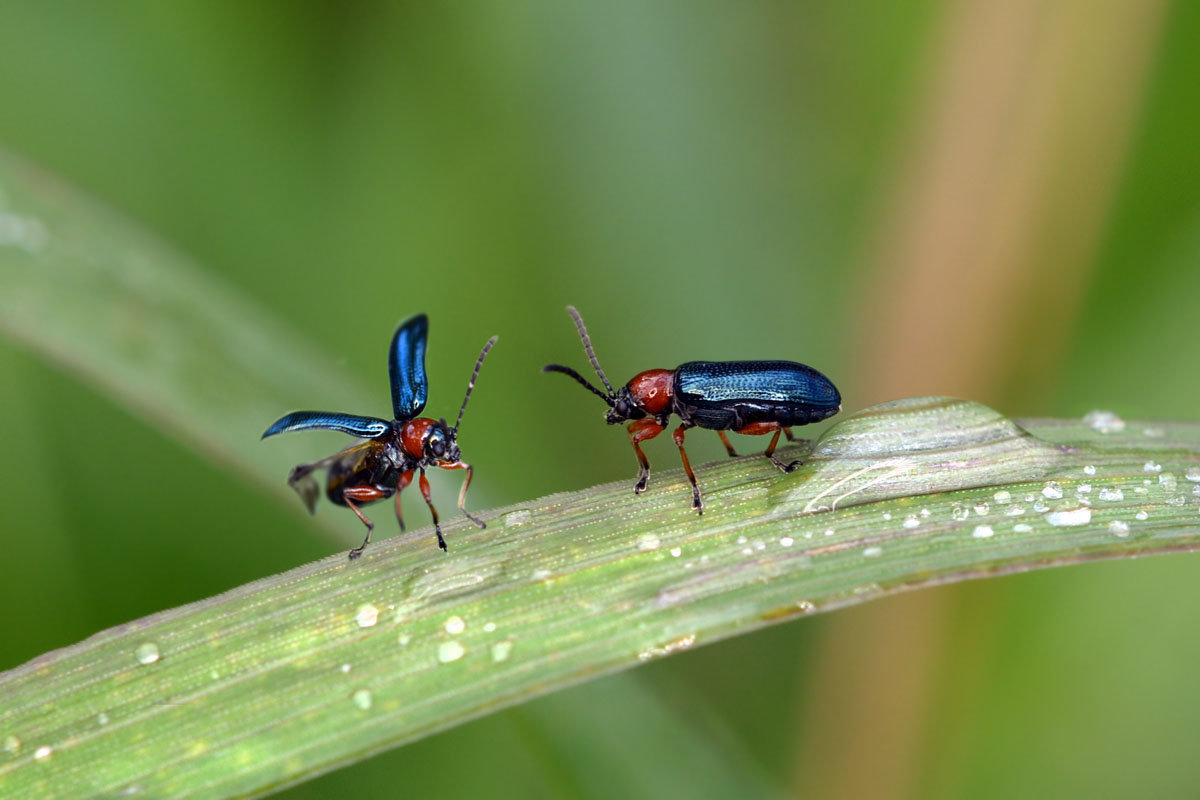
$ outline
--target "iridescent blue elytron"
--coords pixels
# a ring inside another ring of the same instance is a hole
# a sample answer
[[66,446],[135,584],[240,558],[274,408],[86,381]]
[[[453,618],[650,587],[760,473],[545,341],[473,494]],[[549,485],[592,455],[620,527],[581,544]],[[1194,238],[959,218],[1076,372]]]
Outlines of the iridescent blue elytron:
[[841,403],[840,393],[827,377],[807,365],[788,361],[745,361],[723,362],[694,361],[680,365],[674,372],[674,391],[676,410],[684,420],[695,426],[715,430],[735,430],[757,422],[777,423],[789,427],[822,420],[837,412]]
[[265,431],[262,438],[285,432],[320,429],[340,431],[364,440],[324,459],[296,466],[289,475],[289,483],[312,513],[321,490],[312,474],[319,469],[327,470],[326,495],[331,502],[351,508],[368,529],[363,543],[349,552],[350,559],[359,557],[370,540],[373,525],[359,507],[394,495],[396,517],[403,531],[404,527],[399,494],[412,481],[415,472],[419,472],[419,487],[432,516],[440,548],[447,550],[425,471],[429,467],[466,470],[457,506],[466,517],[481,528],[486,525],[468,513],[463,505],[474,469],[462,460],[457,440],[458,431],[482,363],[497,339],[494,335],[483,348],[475,364],[455,425],[451,428],[445,421],[417,416],[425,409],[428,393],[425,358],[429,318],[419,313],[397,326],[389,351],[389,373],[394,415],[392,420],[335,412],[297,411],[280,418]]
[[611,425],[629,421],[629,437],[639,463],[639,474],[634,489],[637,494],[645,490],[651,468],[640,443],[653,438],[667,428],[671,414],[679,415],[681,423],[672,434],[693,489],[693,507],[702,514],[702,497],[684,447],[684,431],[693,426],[717,431],[731,458],[737,454],[724,431],[753,435],[774,434],[763,455],[784,472],[790,472],[802,464],[798,461],[785,463],[773,455],[781,433],[794,442],[791,427],[821,421],[841,411],[841,395],[827,376],[806,365],[789,361],[687,362],[672,370],[656,369],[642,372],[616,391],[599,365],[583,320],[574,307],[568,307],[590,362],[605,390],[595,387],[574,369],[556,364],[546,365],[543,371],[564,373],[604,400],[609,407],[605,420]]

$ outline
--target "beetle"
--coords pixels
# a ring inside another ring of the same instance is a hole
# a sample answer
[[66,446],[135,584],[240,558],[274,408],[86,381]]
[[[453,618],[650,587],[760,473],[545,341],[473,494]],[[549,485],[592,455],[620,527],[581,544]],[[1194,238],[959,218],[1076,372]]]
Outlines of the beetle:
[[684,447],[685,431],[693,426],[717,431],[730,457],[738,455],[725,433],[729,430],[746,435],[773,435],[763,455],[786,474],[801,465],[801,461],[783,462],[774,454],[781,432],[791,441],[795,441],[790,427],[821,421],[841,411],[841,395],[828,377],[806,365],[789,361],[691,361],[672,369],[652,369],[637,374],[619,390],[614,390],[597,360],[583,318],[573,306],[568,306],[589,360],[606,391],[600,390],[572,368],[556,364],[545,365],[542,372],[558,372],[569,376],[605,401],[609,408],[605,418],[609,425],[629,421],[628,434],[640,467],[633,492],[640,494],[647,486],[651,466],[640,444],[659,435],[668,426],[672,413],[679,416],[681,423],[672,433],[693,492],[693,508],[703,514],[701,494]]
[[448,426],[446,420],[419,416],[427,403],[428,387],[425,365],[428,319],[424,313],[412,316],[396,328],[389,351],[389,373],[394,417],[392,421],[337,412],[297,411],[280,418],[263,433],[262,439],[285,432],[316,429],[341,431],[363,440],[327,458],[294,467],[287,480],[313,514],[320,491],[312,473],[320,469],[327,470],[326,495],[332,503],[349,507],[368,528],[363,543],[349,552],[351,561],[359,557],[371,539],[374,523],[361,512],[360,507],[395,495],[395,515],[402,531],[405,527],[400,504],[400,494],[412,481],[415,472],[419,473],[418,485],[432,516],[440,549],[447,550],[425,469],[466,470],[458,501],[458,509],[473,523],[483,529],[486,524],[466,511],[464,504],[473,473],[472,466],[462,460],[457,438],[463,415],[483,362],[499,337],[491,336],[478,356],[454,427]]

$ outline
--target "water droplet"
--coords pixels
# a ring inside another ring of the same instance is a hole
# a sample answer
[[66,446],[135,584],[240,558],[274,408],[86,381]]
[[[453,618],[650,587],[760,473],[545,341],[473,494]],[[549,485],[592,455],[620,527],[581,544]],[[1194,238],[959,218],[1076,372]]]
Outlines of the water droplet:
[[1149,473],[1159,473],[1162,469],[1161,465],[1151,460],[1146,462],[1143,467],[1144,470]]
[[352,668],[351,664],[347,663],[340,664],[340,672],[344,674],[348,674]]
[[1175,491],[1177,487],[1177,479],[1174,473],[1167,473],[1159,474],[1158,481],[1160,487],[1169,492]]
[[972,506],[977,516],[984,516],[988,514],[990,510],[989,504],[985,502],[981,502]]
[[1023,523],[1019,523],[1013,526],[1013,531],[1020,533],[1027,533],[1032,532],[1033,528],[1029,524]]
[[1046,512],[1049,508],[1048,504],[1040,498],[1034,502],[1033,508],[1035,512],[1042,513]]
[[1014,506],[1009,507],[1005,512],[1007,516],[1019,516],[1025,514],[1025,509],[1021,506]]
[[145,665],[153,664],[159,660],[160,656],[160,651],[156,644],[148,642],[140,645],[135,649],[134,654],[136,659],[140,664]]
[[378,621],[380,611],[375,605],[368,603],[359,606],[356,613],[355,619],[359,627],[365,628],[374,626]]
[[784,547],[790,547],[793,545],[794,541],[793,537],[789,536],[783,536],[779,541],[780,545]]
[[410,643],[412,638],[410,634],[406,633],[401,633],[398,637],[398,642],[401,646],[405,646]]
[[97,721],[98,725],[103,726],[108,724],[110,720],[108,714],[102,712],[97,715]]
[[1140,510],[1135,514],[1135,518],[1140,521],[1144,521],[1148,518],[1148,514],[1145,510]]
[[970,510],[966,507],[957,503],[952,507],[951,514],[952,518],[957,521],[964,521],[970,516]]
[[902,524],[904,528],[908,529],[917,528],[920,524],[920,519],[915,515],[908,515]]
[[1087,494],[1091,493],[1093,487],[1091,483],[1086,483],[1086,482],[1078,485],[1076,489],[1076,494]]
[[643,650],[638,653],[638,659],[642,661],[657,657],[665,656],[677,651],[690,648],[694,644],[696,637],[694,633],[660,646],[656,645],[652,645]]
[[892,514],[889,512],[884,512],[882,516],[882,518],[886,521],[890,521],[892,518]]
[[1166,499],[1166,504],[1173,506],[1183,506],[1186,502],[1186,497],[1183,495],[1174,495]]
[[49,746],[44,745],[37,748],[34,753],[34,758],[38,760],[44,760],[49,758],[53,754],[53,749]]
[[744,535],[737,537],[736,543],[739,544],[744,544],[748,541],[746,537]]
[[465,629],[465,621],[459,616],[455,615],[448,618],[444,624],[444,628],[446,632],[452,635],[457,635],[462,633]]
[[373,697],[370,690],[363,688],[355,691],[351,697],[356,707],[364,711],[370,710],[373,704]]
[[922,507],[920,511],[920,517],[927,518],[931,516],[930,509]]
[[553,574],[550,570],[543,568],[537,568],[531,572],[531,579],[535,581],[547,580]]
[[1125,422],[1113,412],[1104,410],[1094,410],[1083,416],[1083,422],[1096,431],[1102,434],[1117,433],[1123,431],[1125,427]]
[[1124,537],[1128,535],[1129,531],[1129,527],[1127,523],[1119,520],[1113,520],[1108,526],[1109,532],[1119,537]]
[[980,539],[991,538],[994,534],[994,529],[989,525],[977,525],[974,529],[972,534],[973,538]]
[[1146,427],[1143,432],[1145,436],[1153,438],[1162,438],[1165,434],[1165,430],[1160,427]]
[[660,545],[660,540],[658,536],[651,533],[640,535],[637,541],[637,549],[641,551],[649,551],[657,549]]
[[494,643],[491,648],[491,653],[493,661],[497,663],[505,661],[511,652],[513,644],[511,640]]
[[1050,524],[1057,527],[1086,525],[1091,522],[1092,513],[1091,509],[1086,506],[1068,510],[1050,512],[1045,515],[1046,521]]
[[492,622],[487,622],[483,627],[484,632],[494,632],[496,629],[496,625]]
[[671,556],[677,558],[681,556],[682,552],[681,547],[675,547],[670,550]]
[[797,608],[804,613],[809,613],[816,610],[816,606],[813,602],[806,600],[801,600],[796,603]]
[[1093,465],[1087,465],[1083,467],[1084,474],[1091,476],[1096,474],[1096,467]]
[[834,529],[830,528],[829,528],[824,531],[823,535],[826,536],[830,536],[834,535],[835,531]]
[[523,509],[508,512],[503,518],[503,524],[507,527],[516,527],[526,524],[531,521],[532,514],[529,510]]
[[4,740],[4,749],[7,753],[15,755],[19,752],[22,746],[22,742],[16,735],[7,735]]
[[438,650],[438,660],[442,663],[449,663],[458,660],[464,655],[465,651],[462,645],[456,640],[441,643]]
[[1099,499],[1103,501],[1116,502],[1122,501],[1124,498],[1123,490],[1120,488],[1114,488],[1103,487],[1099,493]]
[[994,501],[1000,504],[1004,504],[1008,503],[1012,500],[1012,496],[1010,492],[1006,490],[1001,490],[996,492],[993,496]]
[[750,547],[745,547],[747,548],[743,548],[741,552],[745,555],[752,555],[754,550]]
[[871,546],[866,548],[862,551],[864,557],[874,557],[878,556],[883,552],[881,547],[875,546]]
[[1063,491],[1060,484],[1054,481],[1049,481],[1041,491],[1042,495],[1048,499],[1061,499],[1063,496]]
[[1185,471],[1185,476],[1188,481],[1200,483],[1200,467],[1190,467]]

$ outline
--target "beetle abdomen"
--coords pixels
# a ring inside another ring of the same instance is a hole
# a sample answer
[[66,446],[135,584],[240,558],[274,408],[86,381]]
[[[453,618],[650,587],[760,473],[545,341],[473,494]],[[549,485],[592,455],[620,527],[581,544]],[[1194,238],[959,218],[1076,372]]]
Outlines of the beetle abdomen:
[[819,371],[800,363],[785,361],[758,361],[714,362],[696,361],[683,364],[675,370],[674,389],[676,410],[687,423],[710,429],[732,429],[756,422],[777,422],[785,426],[800,425],[818,421],[837,413],[841,404],[840,394],[831,381]]

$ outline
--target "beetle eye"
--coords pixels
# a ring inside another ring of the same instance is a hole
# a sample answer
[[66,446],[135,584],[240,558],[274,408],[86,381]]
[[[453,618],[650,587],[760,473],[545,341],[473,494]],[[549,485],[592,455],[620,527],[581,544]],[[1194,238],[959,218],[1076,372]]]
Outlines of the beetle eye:
[[429,443],[429,448],[432,454],[438,457],[442,456],[445,451],[445,444],[442,436],[438,435],[430,436]]

